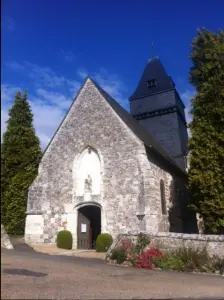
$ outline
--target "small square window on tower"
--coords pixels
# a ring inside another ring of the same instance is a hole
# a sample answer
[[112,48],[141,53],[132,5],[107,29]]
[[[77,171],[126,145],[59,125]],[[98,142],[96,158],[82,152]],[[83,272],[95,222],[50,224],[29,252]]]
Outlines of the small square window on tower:
[[146,82],[147,88],[151,88],[156,86],[156,79],[152,79],[150,80],[149,80]]

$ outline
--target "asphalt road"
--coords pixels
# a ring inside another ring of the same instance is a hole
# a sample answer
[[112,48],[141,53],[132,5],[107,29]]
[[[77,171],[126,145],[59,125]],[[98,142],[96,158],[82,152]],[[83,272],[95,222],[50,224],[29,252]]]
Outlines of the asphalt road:
[[1,299],[148,299],[152,298],[169,299],[224,299],[224,277],[205,275],[200,275],[172,272],[167,272],[128,268],[106,265],[103,260],[64,256],[54,256],[32,251],[28,248],[21,247],[14,250],[8,250],[2,249],[1,266]]

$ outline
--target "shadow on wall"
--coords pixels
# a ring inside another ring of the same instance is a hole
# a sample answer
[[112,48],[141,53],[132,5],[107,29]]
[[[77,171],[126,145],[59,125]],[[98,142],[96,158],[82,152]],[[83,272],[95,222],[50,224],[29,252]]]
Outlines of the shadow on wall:
[[190,204],[190,199],[188,190],[186,186],[175,179],[171,181],[170,188],[170,197],[169,201],[172,203],[172,207],[170,208],[169,213],[170,232],[192,233],[193,234],[198,233],[198,230],[196,217],[196,213],[189,208],[188,209],[189,202]]
[[170,194],[169,202],[171,203],[171,207],[169,210],[169,220],[170,226],[169,231],[179,233],[198,233],[196,215],[193,211],[188,208],[188,206],[190,203],[190,199],[189,192],[187,186],[187,178],[183,177],[183,178],[175,173],[170,168],[164,160],[162,163],[161,158],[157,156],[156,153],[150,153],[146,146],[146,150],[148,161],[156,165],[163,170],[171,175],[174,179],[172,182],[171,180],[169,196]]

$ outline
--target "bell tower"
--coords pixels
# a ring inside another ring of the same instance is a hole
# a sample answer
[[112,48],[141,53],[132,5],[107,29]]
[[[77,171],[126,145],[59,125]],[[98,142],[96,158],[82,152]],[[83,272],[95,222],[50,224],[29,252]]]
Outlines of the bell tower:
[[147,129],[150,133],[176,162],[182,169],[186,169],[186,156],[188,152],[187,144],[188,140],[187,125],[184,111],[185,107],[175,87],[175,85],[172,79],[166,72],[158,57],[152,58],[154,59],[149,60],[135,91],[129,99],[130,105],[130,113],[139,123]]

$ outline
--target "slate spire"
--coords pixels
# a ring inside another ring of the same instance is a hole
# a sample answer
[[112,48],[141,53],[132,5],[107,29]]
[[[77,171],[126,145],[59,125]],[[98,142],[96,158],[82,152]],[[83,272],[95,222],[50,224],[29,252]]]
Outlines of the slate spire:
[[167,75],[166,71],[165,70],[158,57],[153,57],[155,58],[150,59],[147,64],[142,76],[135,91],[131,97],[130,96],[129,100],[132,100],[149,96],[158,93],[173,89],[175,88],[175,86],[171,77]]

